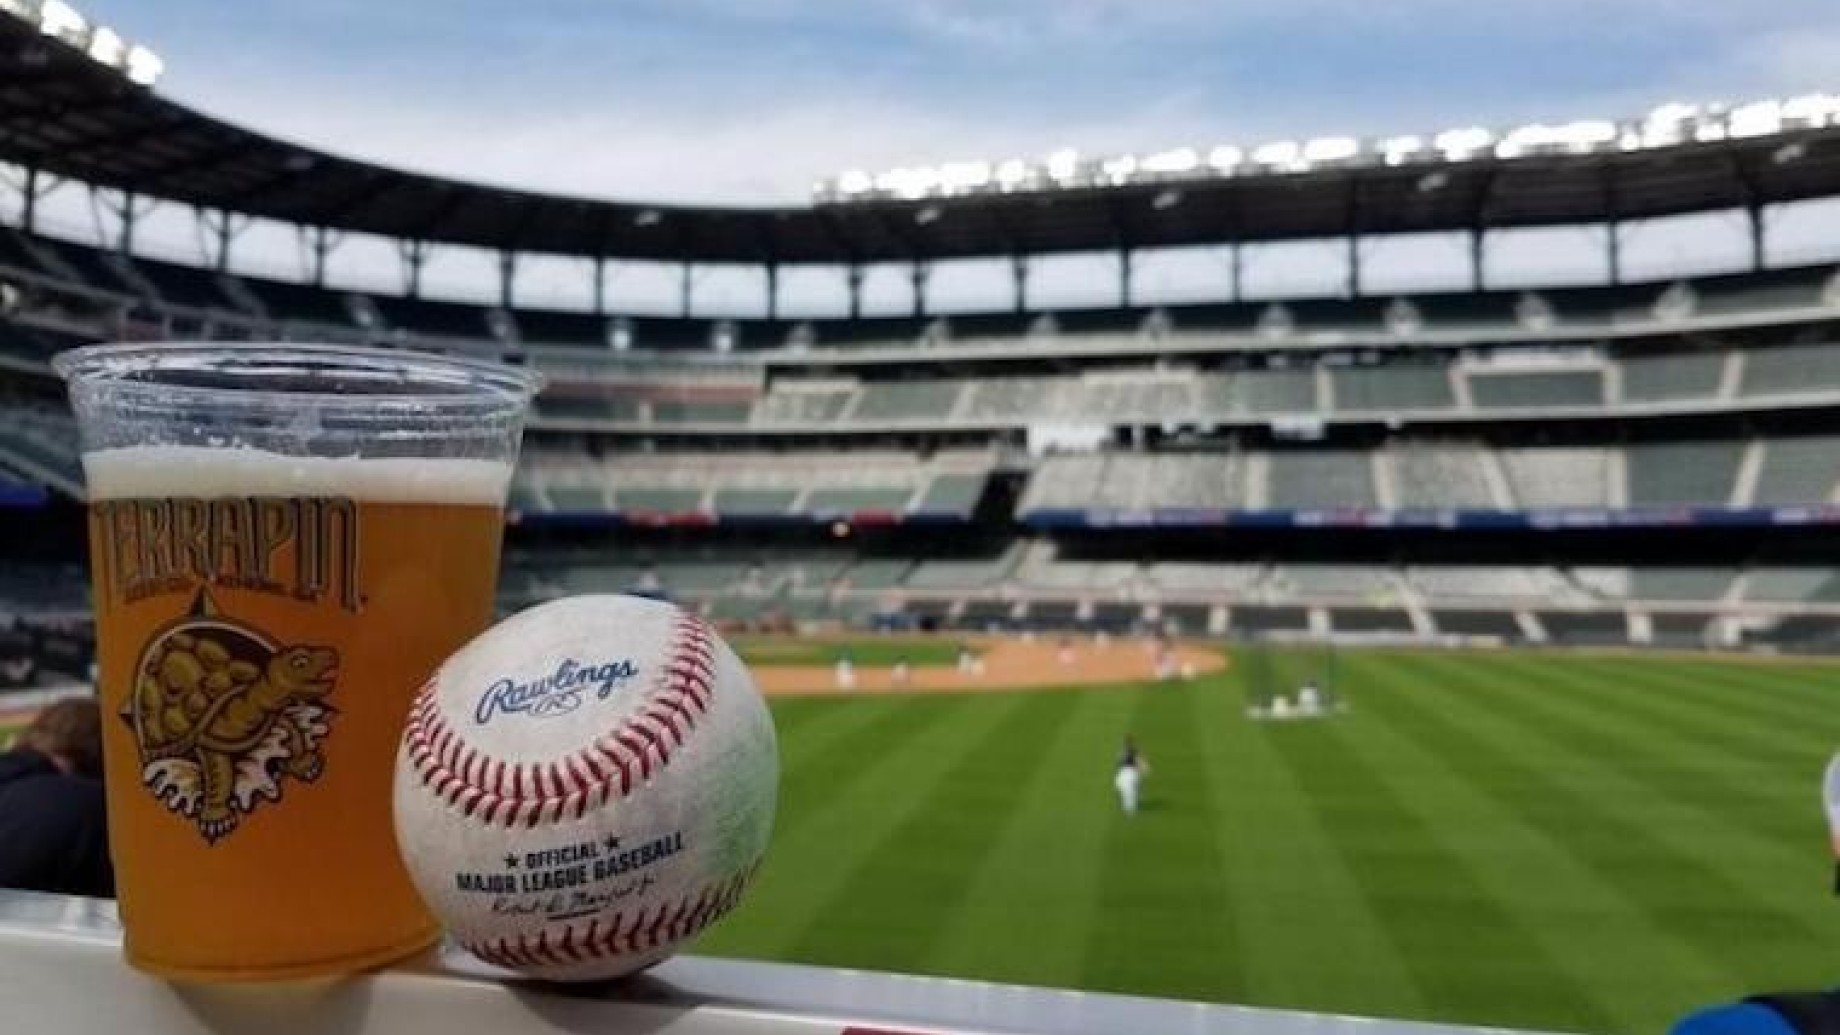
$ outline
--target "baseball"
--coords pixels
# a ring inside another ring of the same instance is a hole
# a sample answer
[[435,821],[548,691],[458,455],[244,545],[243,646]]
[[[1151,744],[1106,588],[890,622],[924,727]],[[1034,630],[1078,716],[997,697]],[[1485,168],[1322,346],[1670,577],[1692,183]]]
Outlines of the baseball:
[[592,980],[635,972],[664,958],[736,906],[766,849],[776,801],[778,765],[774,731],[764,702],[739,658],[700,620],[671,605],[630,596],[598,595],[560,599],[529,609],[494,626],[449,658],[416,697],[397,757],[394,797],[396,831],[407,868],[425,901],[459,944],[489,963],[546,980]]

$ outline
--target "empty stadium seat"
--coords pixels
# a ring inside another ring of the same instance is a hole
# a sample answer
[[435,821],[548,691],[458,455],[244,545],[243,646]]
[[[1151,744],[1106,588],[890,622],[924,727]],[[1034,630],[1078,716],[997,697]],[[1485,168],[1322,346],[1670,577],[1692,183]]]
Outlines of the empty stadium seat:
[[878,382],[865,386],[851,415],[852,419],[860,421],[934,419],[942,418],[951,412],[964,386],[956,381]]
[[1766,440],[1752,502],[1761,505],[1823,504],[1831,500],[1840,477],[1840,436],[1810,436]]
[[1603,405],[1603,386],[1601,373],[1594,370],[1487,372],[1471,370],[1467,376],[1472,400],[1479,409],[1525,409],[1595,407]]
[[1727,357],[1723,351],[1625,358],[1621,363],[1623,400],[1633,402],[1669,401],[1710,398],[1718,392]]
[[1335,406],[1338,411],[1386,412],[1447,409],[1455,405],[1448,368],[1444,365],[1399,362],[1381,366],[1357,368],[1334,368],[1331,372]]
[[1612,483],[1614,471],[1609,450],[1597,447],[1550,447],[1527,449],[1502,449],[1498,454],[1517,506],[1528,509],[1557,508],[1605,508],[1611,506],[1615,495]]
[[1397,505],[1402,508],[1493,508],[1497,505],[1485,466],[1488,458],[1484,448],[1473,444],[1442,445],[1411,443],[1395,445],[1388,451]]
[[1628,499],[1631,506],[1726,506],[1731,499],[1743,450],[1742,444],[1735,442],[1687,442],[1632,445],[1625,450],[1627,461]]
[[1791,345],[1754,348],[1745,353],[1741,393],[1748,396],[1785,395],[1840,388],[1840,344]]
[[1706,567],[1638,567],[1632,569],[1631,595],[1634,599],[1656,601],[1717,601],[1725,595],[1737,574],[1736,568]]

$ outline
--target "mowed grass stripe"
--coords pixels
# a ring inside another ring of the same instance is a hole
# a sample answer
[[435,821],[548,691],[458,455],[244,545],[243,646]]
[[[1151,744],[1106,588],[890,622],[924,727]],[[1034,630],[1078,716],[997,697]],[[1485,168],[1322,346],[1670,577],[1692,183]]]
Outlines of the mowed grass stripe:
[[[1717,731],[1689,723],[1692,733],[1682,736],[1678,719],[1664,715],[1632,713],[1623,703],[1643,695],[1605,686],[1605,675],[1586,665],[1541,666],[1522,659],[1504,671],[1519,672],[1542,685],[1530,687],[1507,680],[1490,688],[1490,708],[1576,753],[1614,761],[1618,772],[1674,805],[1699,812],[1705,822],[1721,830],[1721,849],[1775,852],[1790,860],[1807,859],[1806,845],[1822,843],[1814,809],[1796,809],[1783,783],[1756,779],[1760,763],[1719,742]],[[1807,804],[1819,769],[1810,772],[1810,790],[1794,797]],[[1780,750],[1775,758],[1779,767],[1787,760]]]
[[[1492,803],[1455,781],[1439,754],[1398,733],[1371,701],[1397,679],[1382,662],[1364,670],[1362,681],[1375,692],[1350,696],[1351,713],[1328,721],[1264,726],[1270,740],[1306,793],[1381,922],[1420,991],[1426,1015],[1439,1020],[1473,1023],[1489,1022],[1570,1031],[1611,1031],[1622,1019],[1600,1000],[1598,989],[1565,961],[1573,947],[1529,892],[1539,887],[1561,855],[1521,829]],[[1334,932],[1317,929],[1319,939]]]
[[1423,1016],[1426,1008],[1415,979],[1366,893],[1363,883],[1324,825],[1324,817],[1271,743],[1266,730],[1243,717],[1249,697],[1246,670],[1237,664],[1226,677],[1192,694],[1195,727],[1201,740],[1201,779],[1207,784],[1217,821],[1213,831],[1225,864],[1219,878],[1226,890],[1241,945],[1245,1003],[1362,1015]]
[[[1413,658],[1419,673],[1384,701],[1398,728],[1450,762],[1467,781],[1567,846],[1603,880],[1614,885],[1658,927],[1718,968],[1728,979],[1698,993],[1714,997],[1780,985],[1785,977],[1780,961],[1830,956],[1836,940],[1822,937],[1812,916],[1780,906],[1753,874],[1728,873],[1720,864],[1716,846],[1721,832],[1694,822],[1680,823],[1679,812],[1617,774],[1614,762],[1571,751],[1492,712],[1470,666],[1432,665]],[[1669,989],[1680,1001],[1659,1000],[1655,1026],[1692,1003],[1695,981],[1681,974]],[[1455,685],[1469,667],[1471,686]]]
[[[906,907],[899,889],[885,888],[869,899],[843,904],[840,913],[825,910],[839,887],[867,857],[876,852],[956,764],[1026,699],[1026,695],[1005,694],[971,700],[915,696],[893,701],[892,721],[875,725],[880,736],[840,741],[804,769],[825,771],[827,778],[815,783],[789,771],[786,812],[792,820],[777,837],[761,882],[751,895],[745,924],[735,924],[732,940],[715,940],[712,949],[805,962],[880,968],[902,955],[901,946],[876,935],[875,919]],[[909,845],[910,852],[932,852],[937,846]],[[773,865],[777,858],[794,865]]]
[[[965,878],[981,870],[1027,785],[1034,778],[1057,731],[1071,713],[1066,701],[1044,694],[1007,696],[1002,702],[977,710],[955,701],[958,717],[947,728],[965,741],[938,759],[939,773],[882,806],[899,819],[877,838],[865,837],[868,849],[832,874],[830,895],[814,911],[825,920],[810,926],[792,950],[796,958],[834,958],[843,947],[870,943],[879,947],[867,965],[906,972],[931,972],[930,958],[945,927],[963,907]],[[859,907],[870,900],[878,903],[873,912]]]
[[[1626,882],[1580,852],[1578,842],[1594,832],[1566,825],[1563,800],[1547,786],[1546,774],[1558,766],[1530,742],[1507,747],[1482,740],[1463,715],[1448,715],[1449,735],[1427,736],[1415,701],[1432,685],[1420,658],[1392,654],[1360,659],[1352,667],[1364,740],[1408,742],[1410,754],[1433,760],[1433,766],[1417,773],[1422,795],[1446,810],[1435,822],[1472,859],[1482,879],[1549,947],[1549,955],[1580,984],[1593,990],[1598,1006],[1613,1019],[1602,1026],[1554,1014],[1563,997],[1543,995],[1536,979],[1529,982],[1518,1002],[1519,1013],[1494,1015],[1492,1022],[1537,1027],[1638,1032],[1665,1028],[1654,1007],[1684,987],[1717,985],[1728,977],[1722,965],[1683,943],[1627,890]],[[1526,800],[1552,805],[1554,813],[1528,811]],[[1493,663],[1478,666],[1483,677],[1496,678]],[[1438,677],[1456,683],[1469,676],[1457,673]],[[1460,669],[1475,666],[1472,660],[1456,657]]]
[[[824,837],[838,837],[834,803],[866,787],[887,786],[898,795],[904,770],[887,771],[903,763],[906,755],[924,751],[934,727],[948,717],[948,709],[919,707],[913,698],[880,698],[827,702],[825,716],[795,727],[801,734],[780,738],[781,775],[778,812],[766,862],[752,889],[735,914],[698,944],[704,952],[770,957],[779,947],[787,922],[807,923],[808,914],[799,913],[798,892],[815,883],[824,883],[825,868],[813,872],[813,860],[825,857],[819,846]],[[811,827],[823,828],[807,837]]]
[[1137,705],[1132,694],[1101,691],[1053,696],[1066,714],[1045,740],[1038,764],[1003,817],[1003,823],[977,871],[965,874],[958,905],[931,948],[926,966],[931,971],[1033,985],[1078,986],[1102,862],[1106,819],[1116,808],[1110,781],[1113,758]]
[[[1651,662],[1628,658],[1613,658],[1614,671],[1645,671],[1673,677],[1667,693],[1681,695],[1750,723],[1771,727],[1793,727],[1806,722],[1819,722],[1831,715],[1832,694],[1840,682],[1840,668],[1824,666],[1809,667],[1713,660],[1686,662],[1675,659],[1656,659]],[[1729,691],[1742,687],[1748,692],[1737,711]]]
[[[1206,999],[1232,998],[1243,985],[1239,943],[1221,875],[1228,865],[1215,834],[1221,823],[1204,770],[1205,759],[1192,704],[1195,689],[1150,684],[1134,691],[1136,705],[1129,727],[1150,764],[1143,783],[1142,812],[1132,817],[1113,807],[1108,813],[1093,923],[1087,932],[1081,985],[1093,989],[1118,991],[1147,990],[1156,995]],[[1146,872],[1154,866],[1159,878],[1146,881]]]
[[[1572,682],[1591,681],[1589,704],[1647,730],[1660,727],[1689,750],[1684,753],[1689,758],[1713,757],[1735,764],[1780,770],[1786,753],[1810,752],[1822,758],[1831,744],[1833,721],[1761,722],[1752,708],[1760,692],[1756,683],[1743,678],[1744,673],[1729,673],[1730,681],[1722,684],[1692,673],[1669,669],[1648,670],[1621,665],[1605,666],[1585,659],[1569,660],[1503,658],[1503,664],[1527,674],[1564,673]],[[1511,692],[1538,692],[1538,687],[1515,680],[1504,685]],[[1586,698],[1568,694],[1566,700]]]
[[[1587,718],[1548,727],[1540,711],[1561,708],[1557,701],[1569,701],[1572,712],[1586,716],[1598,700],[1611,696],[1584,673],[1566,669],[1544,673],[1548,695],[1509,692],[1492,694],[1491,707],[1512,710],[1514,721],[1561,751],[1570,752],[1579,767],[1605,773],[1593,783],[1599,792],[1640,812],[1657,832],[1681,831],[1670,842],[1674,853],[1694,860],[1717,859],[1717,871],[1743,883],[1753,904],[1771,906],[1782,921],[1805,916],[1808,892],[1827,885],[1826,832],[1815,804],[1823,759],[1811,756],[1798,764],[1786,757],[1773,771],[1744,766],[1729,771],[1723,758],[1681,751],[1669,756],[1656,754],[1654,744],[1665,739],[1646,728],[1630,728],[1608,738],[1592,731]],[[1805,930],[1825,941],[1828,925],[1802,922]],[[1782,881],[1748,880],[1750,874],[1782,873]],[[1532,711],[1519,711],[1528,702]]]

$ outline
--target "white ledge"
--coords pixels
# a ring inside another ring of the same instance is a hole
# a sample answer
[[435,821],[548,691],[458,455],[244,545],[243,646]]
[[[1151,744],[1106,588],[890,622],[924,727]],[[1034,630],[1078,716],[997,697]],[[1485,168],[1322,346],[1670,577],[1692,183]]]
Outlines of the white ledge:
[[257,986],[182,986],[142,975],[122,963],[113,904],[94,900],[0,891],[0,997],[9,1031],[83,1035],[239,1035],[363,1035],[472,1035],[644,1033],[650,1035],[1183,1035],[1451,1035],[1498,1030],[1401,1022],[991,984],[962,980],[691,957],[671,959],[638,978],[598,985],[562,987],[514,980],[456,950],[436,952],[389,970],[350,979]]

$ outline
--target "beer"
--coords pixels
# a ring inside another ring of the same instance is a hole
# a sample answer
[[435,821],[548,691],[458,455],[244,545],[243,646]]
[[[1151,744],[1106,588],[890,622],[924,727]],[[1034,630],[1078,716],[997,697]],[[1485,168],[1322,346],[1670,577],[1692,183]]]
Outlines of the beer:
[[129,960],[157,974],[207,979],[276,978],[351,971],[409,954],[431,943],[438,933],[399,860],[390,817],[392,763],[411,697],[444,658],[490,623],[510,464],[483,459],[306,459],[235,448],[140,446],[85,453],[111,840]]

